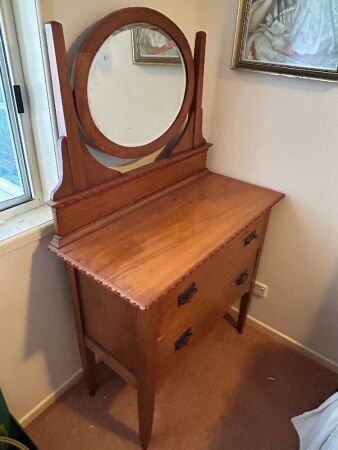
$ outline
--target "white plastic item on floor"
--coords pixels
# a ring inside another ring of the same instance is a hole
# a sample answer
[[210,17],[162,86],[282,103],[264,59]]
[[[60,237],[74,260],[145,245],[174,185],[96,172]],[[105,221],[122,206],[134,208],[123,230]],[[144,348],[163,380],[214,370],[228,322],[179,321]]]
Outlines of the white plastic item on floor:
[[320,406],[316,409],[305,413],[292,419],[293,424],[298,433],[300,440],[300,450],[338,450],[338,391],[328,399]]

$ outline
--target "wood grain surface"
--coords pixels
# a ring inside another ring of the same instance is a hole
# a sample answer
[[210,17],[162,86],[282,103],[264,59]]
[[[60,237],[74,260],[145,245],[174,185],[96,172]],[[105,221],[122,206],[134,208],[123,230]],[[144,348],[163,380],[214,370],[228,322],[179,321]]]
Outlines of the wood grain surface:
[[[160,310],[160,328],[159,333],[162,339],[171,328],[177,328],[178,323],[182,324],[183,328],[187,326],[194,316],[210,308],[210,299],[215,303],[219,303],[221,308],[225,312],[229,306],[226,302],[226,297],[231,300],[234,298],[240,298],[244,292],[250,291],[250,276],[242,286],[237,286],[235,282],[238,276],[244,271],[251,269],[256,258],[257,251],[262,242],[264,234],[263,229],[267,218],[265,214],[255,221],[234,239],[226,245],[204,264],[194,271],[181,282],[176,285],[159,304]],[[183,292],[194,284],[195,291],[187,303],[178,306],[178,299]],[[257,238],[245,246],[245,238],[254,231],[256,232]],[[213,300],[219,296],[219,301]]]
[[134,210],[130,213],[60,249],[49,246],[57,255],[142,309],[146,309],[184,278],[280,200],[285,196],[280,193],[216,174],[209,173],[190,184],[183,186],[152,202]]
[[57,203],[50,203],[53,207],[56,231],[59,238],[65,238],[76,239],[76,235],[72,236],[73,233],[83,229],[121,209],[130,206],[179,182],[204,170],[208,144],[198,149],[183,154],[177,155],[167,161],[161,160],[139,171],[135,170],[128,174],[111,181],[73,195]]

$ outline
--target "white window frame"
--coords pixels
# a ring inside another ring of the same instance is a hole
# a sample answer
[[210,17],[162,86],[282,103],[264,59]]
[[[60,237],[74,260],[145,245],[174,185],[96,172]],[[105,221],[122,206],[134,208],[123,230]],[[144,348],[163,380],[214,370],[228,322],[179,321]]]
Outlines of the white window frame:
[[17,115],[19,125],[22,137],[28,174],[32,196],[32,199],[23,203],[0,212],[0,221],[6,220],[12,217],[43,205],[43,198],[34,142],[33,138],[28,98],[22,67],[18,41],[13,13],[12,3],[11,0],[0,0],[0,14],[1,26],[4,31],[6,58],[9,64],[10,75],[12,85],[20,85],[23,103],[25,113]]
[[1,82],[3,90],[3,101],[0,101],[0,106],[8,120],[8,124],[10,128],[10,134],[11,146],[13,150],[13,155],[19,174],[21,187],[24,192],[20,195],[16,195],[13,197],[6,200],[1,200],[1,211],[5,210],[31,200],[32,196],[32,192],[30,180],[27,168],[26,160],[24,152],[21,131],[18,122],[18,114],[16,110],[16,102],[13,96],[12,79],[9,72],[2,34],[0,35],[0,53],[1,75]]

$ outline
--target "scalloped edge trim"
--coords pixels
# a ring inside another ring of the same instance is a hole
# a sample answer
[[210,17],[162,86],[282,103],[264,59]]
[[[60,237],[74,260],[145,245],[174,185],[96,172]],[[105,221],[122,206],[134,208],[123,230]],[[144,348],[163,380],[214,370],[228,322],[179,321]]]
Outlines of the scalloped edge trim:
[[253,223],[267,213],[276,204],[282,199],[279,199],[274,202],[244,226],[242,227],[228,239],[218,246],[187,271],[180,277],[170,285],[156,297],[152,298],[147,305],[140,304],[137,300],[124,292],[115,285],[109,282],[92,271],[85,266],[65,254],[62,250],[58,249],[52,244],[48,245],[49,250],[65,262],[70,264],[74,267],[93,279],[97,282],[134,306],[143,311],[149,309],[185,279],[201,266],[207,262],[211,257],[223,249],[228,244],[235,239],[247,228]]

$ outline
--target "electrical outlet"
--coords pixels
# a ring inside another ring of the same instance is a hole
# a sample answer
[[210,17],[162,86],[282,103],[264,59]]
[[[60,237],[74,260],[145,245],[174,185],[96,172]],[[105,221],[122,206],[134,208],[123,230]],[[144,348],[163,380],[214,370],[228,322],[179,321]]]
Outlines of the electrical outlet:
[[268,286],[264,284],[257,281],[255,281],[253,293],[256,297],[262,298],[266,298],[268,293]]

